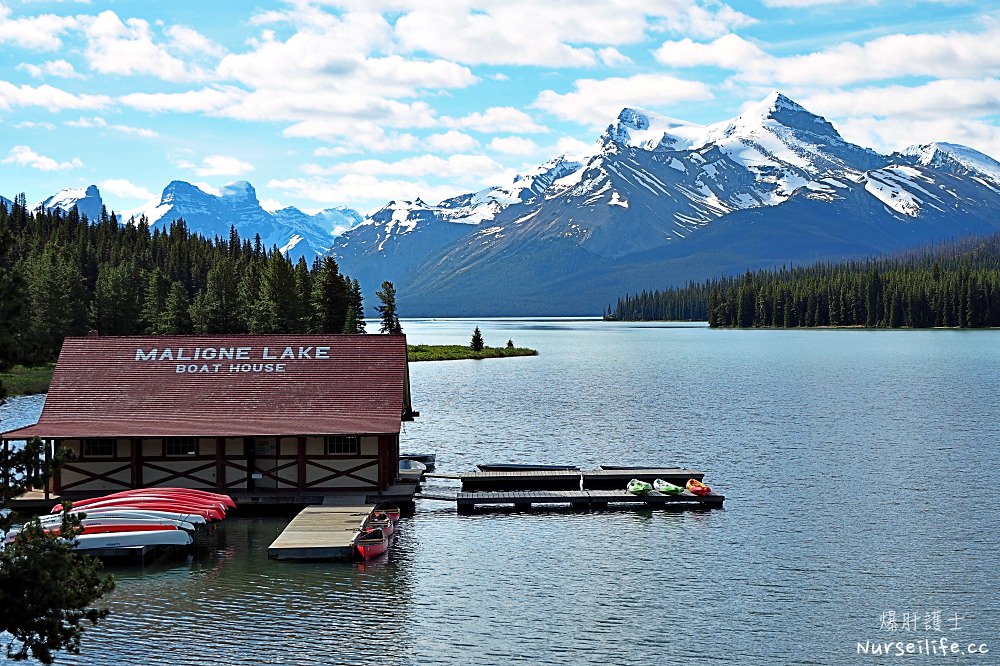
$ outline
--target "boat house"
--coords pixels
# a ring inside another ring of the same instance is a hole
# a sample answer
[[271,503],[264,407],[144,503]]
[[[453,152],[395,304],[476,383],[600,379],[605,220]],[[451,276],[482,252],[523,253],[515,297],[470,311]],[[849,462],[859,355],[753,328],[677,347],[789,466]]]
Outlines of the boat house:
[[44,441],[47,458],[60,446],[74,451],[75,459],[62,466],[52,483],[51,491],[72,498],[137,487],[166,486],[197,488],[223,492],[301,496],[343,491],[377,492],[386,490],[397,478],[401,423],[418,415],[411,408],[405,335],[202,335],[192,336],[104,337],[68,338],[63,345],[41,416],[36,424],[1,434],[2,444],[38,437]]

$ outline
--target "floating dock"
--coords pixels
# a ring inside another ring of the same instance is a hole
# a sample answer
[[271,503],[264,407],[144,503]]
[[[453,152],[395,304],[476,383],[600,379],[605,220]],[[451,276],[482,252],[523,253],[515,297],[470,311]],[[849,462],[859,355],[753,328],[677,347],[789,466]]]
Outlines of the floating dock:
[[648,507],[667,508],[713,508],[722,507],[726,497],[713,491],[704,496],[695,495],[687,491],[679,495],[662,494],[655,491],[642,495],[633,494],[623,490],[577,490],[573,491],[547,490],[484,492],[460,492],[456,494],[457,509],[459,513],[472,513],[477,506],[513,505],[515,509],[529,509],[535,504],[568,504],[575,509],[585,510],[594,509],[606,509],[612,503],[642,504]]
[[308,506],[298,514],[268,548],[268,558],[279,560],[314,560],[349,559],[355,556],[355,540],[375,506],[373,503],[353,506]]
[[[678,468],[632,468],[626,469],[571,470],[567,469],[492,471],[469,472],[456,475],[462,483],[462,490],[468,492],[527,490],[604,490],[624,488],[630,479],[636,479],[651,483],[657,478],[682,486],[690,479],[704,480],[704,473],[697,470]],[[427,478],[438,475],[427,474]]]
[[478,507],[513,505],[515,509],[529,509],[534,505],[563,504],[581,510],[606,509],[611,504],[628,504],[662,508],[718,508],[723,506],[725,496],[713,491],[703,497],[686,491],[678,495],[664,494],[653,491],[646,494],[632,494],[624,489],[632,478],[651,483],[658,478],[683,487],[689,479],[704,480],[704,473],[694,469],[666,467],[601,468],[596,470],[582,470],[569,466],[543,466],[491,465],[492,469],[453,475],[427,474],[428,477],[446,478],[462,481],[462,490],[453,496],[422,493],[421,498],[456,501],[458,513],[470,513]]

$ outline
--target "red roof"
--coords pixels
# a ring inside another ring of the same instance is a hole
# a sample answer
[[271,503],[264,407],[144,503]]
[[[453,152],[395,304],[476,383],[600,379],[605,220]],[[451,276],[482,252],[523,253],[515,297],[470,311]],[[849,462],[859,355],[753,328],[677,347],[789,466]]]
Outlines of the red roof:
[[399,433],[402,414],[409,408],[405,335],[200,335],[190,336],[106,337],[68,338],[64,342],[40,419],[37,424],[2,434],[5,439],[103,437],[121,437],[382,434]]

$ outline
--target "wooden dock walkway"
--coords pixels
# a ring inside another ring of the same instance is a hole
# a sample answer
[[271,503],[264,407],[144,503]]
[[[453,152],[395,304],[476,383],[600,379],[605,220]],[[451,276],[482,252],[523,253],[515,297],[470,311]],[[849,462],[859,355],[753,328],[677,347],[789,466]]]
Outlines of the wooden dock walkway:
[[536,504],[568,504],[574,508],[582,510],[607,508],[609,504],[618,503],[641,504],[661,508],[672,506],[679,508],[701,507],[706,508],[722,507],[725,500],[724,496],[714,491],[705,496],[699,496],[686,491],[679,495],[662,494],[654,491],[644,495],[636,495],[623,490],[602,489],[582,490],[535,490],[461,492],[457,493],[456,500],[459,513],[470,513],[478,506],[512,505],[519,509],[529,509]]
[[268,558],[279,560],[309,560],[348,559],[355,556],[354,541],[374,507],[373,503],[352,506],[308,506],[298,514],[268,548]]

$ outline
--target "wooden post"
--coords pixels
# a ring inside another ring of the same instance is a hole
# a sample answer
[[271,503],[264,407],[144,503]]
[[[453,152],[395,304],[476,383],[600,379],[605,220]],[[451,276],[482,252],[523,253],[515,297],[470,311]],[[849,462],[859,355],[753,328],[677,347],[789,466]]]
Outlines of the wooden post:
[[[46,473],[51,473],[52,453],[51,447],[52,443],[52,439],[46,439],[43,444],[44,448],[45,467]],[[44,500],[50,500],[50,479],[46,479],[44,483]]]
[[306,437],[302,436],[297,437],[298,455],[298,487],[300,491],[304,491],[307,486],[307,474],[306,451]]
[[225,438],[219,437],[216,440],[216,473],[217,481],[216,480],[217,489],[226,490],[225,440]]

